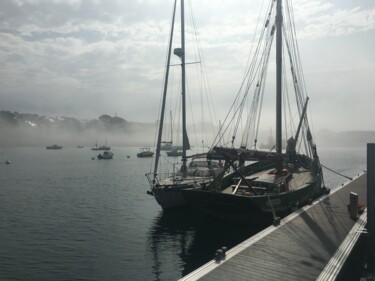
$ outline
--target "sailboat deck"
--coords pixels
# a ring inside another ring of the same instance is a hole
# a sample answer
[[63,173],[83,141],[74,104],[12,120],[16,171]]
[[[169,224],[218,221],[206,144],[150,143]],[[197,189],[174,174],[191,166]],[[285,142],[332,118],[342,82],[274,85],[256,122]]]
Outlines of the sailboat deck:
[[[300,188],[309,183],[313,182],[314,178],[312,171],[305,170],[301,168],[297,171],[293,173],[291,178],[288,184],[288,190],[296,190]],[[281,182],[284,176],[277,175],[274,173],[274,169],[269,169],[264,171],[259,172],[246,177],[247,180],[255,182],[259,182],[267,184],[277,184]],[[221,191],[224,193],[231,194],[234,192],[236,185],[233,185]],[[241,182],[240,186],[248,189],[247,185]]]
[[160,180],[159,183],[162,186],[166,186],[166,187],[170,186],[181,185],[190,185],[197,184],[208,183],[212,181],[212,177],[199,177],[190,176],[186,177],[175,177],[177,178],[170,177],[163,179]]
[[304,170],[300,170],[299,172],[295,173],[294,172],[292,178],[289,182],[289,189],[291,190],[295,190],[306,184],[313,182],[313,177],[314,177],[312,172]]
[[329,280],[325,274],[331,270],[337,274],[342,263],[342,246],[354,227],[358,225],[362,220],[355,221],[350,218],[347,206],[350,192],[358,193],[359,201],[366,201],[366,190],[367,174],[363,174],[352,181],[343,186],[332,190],[330,194],[315,202],[312,206],[308,206],[292,214],[281,221],[281,225],[277,227],[271,226],[255,236],[250,238],[229,251],[225,260],[218,262],[212,261],[203,266],[180,280],[186,281],[191,280],[213,280],[217,281],[224,280]]

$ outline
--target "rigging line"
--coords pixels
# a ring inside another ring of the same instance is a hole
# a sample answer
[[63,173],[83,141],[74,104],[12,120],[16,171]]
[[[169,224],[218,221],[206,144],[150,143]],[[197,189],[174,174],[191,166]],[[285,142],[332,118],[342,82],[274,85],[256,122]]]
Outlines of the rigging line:
[[[196,41],[195,47],[196,51],[195,56],[198,56],[198,60],[202,62],[202,59],[200,51],[199,39],[196,28],[195,21],[192,8],[191,1],[189,1],[190,11],[190,15],[193,27],[193,33],[195,37]],[[203,75],[199,75],[198,66],[196,69],[197,80],[198,79],[200,87],[199,88],[200,99],[201,109],[202,136],[204,135],[203,132],[205,128],[203,127],[205,127],[203,123],[204,119],[203,100],[203,95],[202,91],[203,87],[202,85],[204,84]],[[191,115],[193,116],[191,99],[189,95],[190,108],[191,110]],[[200,68],[202,74],[202,72],[203,68],[201,63]],[[195,131],[195,127],[194,125],[194,129]]]
[[[243,97],[241,103],[239,104],[238,111],[239,111],[238,114],[237,121],[234,127],[234,133],[232,134],[236,135],[239,127],[240,122],[242,119],[242,115],[244,107],[246,101],[248,96],[249,90],[251,86],[255,80],[255,75],[249,77]],[[258,64],[256,73],[258,73],[259,70],[263,61],[264,53],[266,52],[263,52],[263,54]],[[254,69],[255,68],[253,68],[252,73]],[[254,64],[255,66],[255,63]]]
[[[293,56],[295,56],[295,50],[290,48],[290,43],[288,42],[292,41],[291,36],[293,39],[293,34],[291,34],[292,31],[290,15],[288,3],[287,3],[285,11],[287,15],[283,31],[285,42],[287,49],[289,57],[289,61],[291,70],[292,78],[292,82],[294,89],[295,95],[296,95],[298,114],[300,120],[302,112],[302,99],[300,94],[298,94],[299,91],[298,84],[295,82],[298,81],[295,75],[295,72],[296,68],[294,63],[293,62]],[[293,115],[289,105],[290,123],[292,129],[293,126],[292,117]],[[301,147],[302,143],[305,145],[305,150],[306,152],[310,151],[307,148],[305,140],[304,142],[299,142],[299,148]],[[285,64],[284,67],[284,72],[286,72],[285,68]],[[285,58],[285,54],[283,51],[283,55]],[[304,115],[302,117],[305,121],[305,119]],[[293,130],[290,131],[293,132]],[[288,99],[289,101],[289,96]]]
[[[267,28],[266,24],[264,24],[260,35],[260,39],[259,39],[253,59],[250,61],[253,48],[254,44],[260,21],[260,19],[262,14],[263,13],[259,12],[259,14],[251,45],[250,51],[248,55],[247,61],[245,69],[246,70],[243,77],[242,82],[246,81],[246,77],[250,76],[250,73],[254,67],[254,57],[258,55],[257,54],[259,51],[259,47],[261,42],[261,38],[263,38],[265,29]],[[268,15],[268,17],[266,13],[266,21],[263,22],[269,22],[269,18],[272,10],[273,4],[273,0],[272,2],[271,0],[269,8],[265,10],[269,11]],[[260,9],[261,12],[262,11],[264,4],[265,0],[263,0]],[[242,85],[241,84],[240,90],[242,89]]]
[[[273,35],[270,35],[268,41],[268,45],[269,43],[268,49],[266,52],[266,56],[264,60],[263,67],[260,78],[258,83],[260,83],[259,87],[258,102],[260,97],[259,109],[256,119],[257,121],[258,119],[258,123],[255,136],[259,135],[258,134],[258,131],[260,118],[262,107],[263,98],[265,90],[265,86],[267,78],[268,69],[270,56],[272,47],[274,35],[274,32]],[[257,112],[253,113],[256,114],[256,113]]]
[[[260,108],[257,119],[258,120],[255,132],[254,139],[254,143],[256,138],[257,139],[258,139],[259,127],[260,123],[260,119],[262,108],[263,101],[265,90],[265,83],[263,83],[261,87],[261,93]],[[266,70],[264,81],[266,81],[267,75],[268,72]],[[267,69],[269,64],[267,62]]]
[[[302,65],[300,56],[299,51],[298,43],[297,39],[296,30],[294,22],[293,10],[292,5],[288,5],[288,12],[289,20],[291,23],[291,34],[292,38],[291,42],[292,44],[293,56],[295,63],[294,65],[296,69],[295,68],[295,73],[298,83],[298,85],[300,85],[299,89],[301,97],[302,97],[306,98],[307,94],[306,86],[304,78]],[[303,107],[303,99],[301,102],[301,106]]]
[[[186,83],[186,89],[188,100],[190,106],[189,106],[191,118],[193,123],[193,127],[195,142],[195,144],[198,144],[197,134],[196,123],[195,121],[193,112],[192,107],[191,95],[190,92],[189,83]],[[187,81],[187,78],[186,79]],[[199,145],[198,146],[199,148]]]
[[[209,113],[211,122],[213,123],[213,120],[218,120],[215,109],[213,100],[214,101],[209,81],[208,76],[204,68],[205,63],[203,54],[203,50],[201,47],[201,43],[200,38],[197,31],[195,18],[194,16],[193,7],[190,0],[189,1],[190,8],[191,14],[191,16],[194,32],[197,42],[198,53],[199,59],[202,62],[201,65],[202,76],[204,88],[208,94],[209,95],[206,95]],[[214,129],[212,128],[213,132],[212,132],[214,135]],[[210,105],[210,103],[212,105],[212,109]]]
[[329,168],[326,166],[320,163],[321,166],[330,171],[334,173],[350,180],[353,180],[353,178],[349,177],[338,172],[333,170],[334,169]]
[[[239,101],[241,94],[243,88],[246,80],[245,79],[249,74],[251,70],[251,73],[254,69],[254,68],[260,47],[265,30],[265,26],[262,30],[253,59],[248,69],[245,73],[244,78],[236,95],[235,99],[230,108],[224,120],[222,127],[223,128],[225,127],[224,132],[224,133],[228,131],[231,123],[232,123],[238,113],[240,106],[236,108],[236,103]],[[213,142],[213,146],[218,144],[220,140],[220,135],[216,135],[216,136]],[[270,18],[273,7],[273,1],[271,1],[271,4],[269,8],[268,18]],[[253,42],[255,41],[255,37],[257,32],[254,32]],[[227,123],[228,123],[226,127],[223,125]],[[249,56],[249,58],[251,53],[250,51]],[[230,118],[231,114],[233,116]],[[233,112],[233,115],[230,113]],[[262,5],[263,7],[263,3],[262,1]],[[226,121],[229,120],[228,122]]]
[[[292,53],[291,57],[291,61],[296,62],[291,65],[295,68],[292,72],[294,76],[294,85],[296,90],[296,94],[299,99],[299,110],[301,111],[303,107],[304,101],[307,97],[306,83],[305,83],[300,55],[298,49],[298,44],[295,26],[294,21],[293,8],[291,4],[290,6],[287,0],[287,8],[288,16],[290,24],[289,29],[290,27],[290,33],[291,39],[287,42],[291,41],[292,51],[290,51],[290,47],[288,44],[288,51]],[[309,128],[308,120],[306,114],[304,117],[304,122],[305,128]],[[304,143],[306,151],[312,153],[311,148],[307,150],[308,145],[307,144],[306,139],[304,139]],[[310,111],[311,113],[311,106]]]
[[[296,97],[299,102],[299,110],[301,111],[304,105],[304,101],[306,100],[307,96],[306,84],[304,78],[301,60],[298,48],[298,44],[295,25],[294,23],[293,6],[287,1],[287,13],[289,21],[290,36],[291,38],[287,41],[291,64],[293,68],[291,73],[294,75],[293,82],[294,88],[295,86]],[[306,152],[312,155],[312,150],[310,146],[307,142],[307,138],[302,138],[304,142],[303,143],[305,147]],[[303,116],[304,120],[304,128],[302,131],[304,136],[306,133],[305,129],[309,129],[309,123],[306,115]],[[311,106],[310,109],[311,112]]]
[[294,16],[293,7],[294,6],[290,5],[291,7],[290,12],[290,16],[293,21],[291,22],[293,23],[292,28],[292,32],[295,43],[295,48],[297,52],[297,62],[299,66],[300,72],[301,85],[303,86],[303,89],[306,94],[307,92],[306,85],[303,73],[303,68],[301,59],[299,53],[299,46],[298,44],[296,30],[294,22]]
[[[259,85],[256,89],[254,97],[254,100],[252,112],[250,112],[252,115],[250,119],[248,130],[248,134],[246,143],[248,143],[253,136],[254,143],[258,135],[260,120],[262,109],[262,104],[264,95],[267,73],[268,73],[269,59],[272,47],[273,40],[273,36],[270,36],[268,50],[267,50],[265,59],[263,61],[263,65],[259,80]],[[252,128],[254,127],[254,133]],[[250,135],[251,132],[254,135]]]
[[[243,88],[245,82],[245,78],[248,77],[247,82],[242,101],[239,105],[237,110],[239,110],[240,111],[238,115],[239,116],[237,120],[236,125],[234,125],[234,129],[233,136],[234,134],[235,136],[239,126],[239,121],[242,115],[242,113],[244,102],[248,94],[249,89],[254,81],[255,77],[253,74],[255,70],[256,69],[257,69],[257,73],[261,64],[259,63],[263,60],[262,59],[260,60],[257,68],[256,68],[255,68],[257,64],[257,60],[262,43],[265,32],[265,30],[270,28],[267,28],[267,25],[264,25],[264,26],[261,33],[254,56],[249,66],[243,81],[240,88],[239,92],[241,92]],[[263,57],[264,55],[264,51],[262,56]],[[267,39],[266,41],[265,45],[266,43],[267,45]]]
[[[232,110],[233,111],[233,115],[231,119],[227,126],[226,132],[232,122],[236,117],[240,108],[241,108],[241,103],[237,108],[236,105],[237,101],[239,101],[241,92],[244,86],[245,80],[245,78],[249,76],[251,77],[253,75],[249,75],[254,71],[254,68],[256,63],[256,59],[258,55],[260,48],[261,43],[264,35],[265,28],[264,27],[261,33],[260,39],[258,42],[256,50],[252,61],[250,65],[248,63],[248,70],[247,70],[241,85],[238,91],[235,99],[225,119],[223,124],[226,124],[226,122],[231,114]],[[218,137],[217,135],[214,142],[215,144]],[[255,32],[254,36],[253,41],[255,41]],[[234,127],[234,136],[236,130]],[[249,81],[248,79],[248,85],[250,85]],[[271,4],[271,10],[272,8],[273,4],[272,6]],[[254,45],[253,43],[252,46]]]
[[[182,137],[181,137],[183,133],[182,132],[181,126],[182,120],[181,113],[182,109],[182,102],[181,93],[178,97],[178,99],[176,101],[177,115],[179,120],[178,121],[176,127],[177,127],[177,131],[176,129],[177,134],[176,143],[183,145],[180,142],[180,137],[182,143]],[[175,120],[174,122],[176,122]]]
[[289,60],[291,67],[292,77],[293,85],[297,102],[297,106],[299,114],[301,115],[303,104],[302,95],[298,86],[298,81],[295,72],[296,70],[295,65],[293,62],[292,53],[293,53],[290,47],[289,41],[285,41],[287,48],[289,56]]
[[[264,69],[264,65],[266,64],[269,56],[270,48],[272,44],[273,34],[275,34],[271,32],[271,36],[269,32],[268,31],[268,35],[264,44],[265,48],[259,60],[256,72],[255,71],[254,75],[249,76],[249,78],[246,89],[244,93],[243,99],[240,105],[239,113],[237,121],[235,126],[234,135],[236,135],[239,127],[239,123],[242,119],[242,114],[245,103],[246,98],[247,99],[249,92],[251,86],[255,80],[256,77],[255,73],[259,73],[261,79]],[[253,102],[252,104],[253,106],[255,101],[256,103],[257,96],[254,96]],[[254,57],[254,66],[256,62],[258,58]]]
[[282,102],[283,106],[284,120],[284,127],[285,127],[284,131],[285,135],[285,140],[287,141],[288,139],[288,135],[287,130],[288,132],[287,116],[287,112],[286,108],[288,107],[289,108],[289,112],[290,118],[289,117],[290,123],[290,127],[292,131],[292,117],[289,100],[288,91],[287,79],[286,75],[285,56],[285,51],[283,47],[282,51],[282,55],[283,57],[282,61],[284,62],[282,66],[283,76],[283,87],[284,89],[282,97],[283,101]]
[[[301,72],[300,77],[301,75],[301,81],[302,87],[307,97],[307,92],[306,83],[304,78],[302,64],[300,56],[298,56],[299,60],[300,68]],[[293,6],[291,4],[291,17],[294,18]],[[297,38],[295,25],[293,25],[294,37]],[[296,44],[297,51],[299,49],[298,42],[295,38]],[[309,108],[310,115],[312,115],[311,112],[311,105]],[[313,127],[313,121],[311,118],[310,122],[311,121]],[[306,118],[306,122],[308,125],[308,121]],[[314,132],[314,127],[313,130]]]

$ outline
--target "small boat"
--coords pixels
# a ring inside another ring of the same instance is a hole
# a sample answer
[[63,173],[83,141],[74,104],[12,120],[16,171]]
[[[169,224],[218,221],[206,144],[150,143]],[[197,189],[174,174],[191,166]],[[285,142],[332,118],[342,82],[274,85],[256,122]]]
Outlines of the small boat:
[[10,163],[11,165],[11,161],[7,160],[6,159],[5,164],[9,165]]
[[166,151],[170,151],[172,148],[172,141],[162,141],[161,144],[162,142],[160,149],[161,150]]
[[47,146],[46,149],[57,150],[62,149],[62,146],[61,146],[54,144],[55,145]]
[[174,157],[181,156],[183,155],[183,151],[180,149],[176,148],[172,148],[171,150],[166,152],[167,156]]
[[137,152],[137,157],[143,158],[148,157],[153,157],[154,153],[154,152],[151,151],[150,148],[140,148],[140,152],[138,154]]
[[75,147],[79,148],[84,148],[84,146],[82,145],[79,145]]
[[109,151],[104,151],[103,153],[98,155],[97,158],[100,159],[113,159],[113,157],[114,153]]

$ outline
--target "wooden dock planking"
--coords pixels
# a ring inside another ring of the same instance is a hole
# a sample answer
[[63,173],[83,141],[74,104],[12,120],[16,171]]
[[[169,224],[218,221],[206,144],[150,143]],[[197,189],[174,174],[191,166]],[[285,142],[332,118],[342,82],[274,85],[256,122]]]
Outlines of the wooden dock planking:
[[212,261],[180,280],[213,280],[217,281],[226,280],[316,280],[334,255],[356,222],[350,218],[347,206],[349,202],[349,195],[351,191],[357,193],[360,201],[366,202],[366,174],[362,174],[352,181],[331,191],[330,195],[324,197],[311,206],[307,206],[283,219],[280,226],[276,227],[272,226],[227,252],[227,259],[219,263]]

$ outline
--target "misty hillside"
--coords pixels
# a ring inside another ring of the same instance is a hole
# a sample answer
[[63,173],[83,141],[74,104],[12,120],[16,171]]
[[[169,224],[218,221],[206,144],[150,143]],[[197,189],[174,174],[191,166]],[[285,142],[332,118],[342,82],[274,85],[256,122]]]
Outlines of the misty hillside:
[[[105,115],[101,115],[98,119],[86,120],[80,120],[69,117],[51,117],[39,115],[6,111],[2,110],[0,113],[0,146],[29,145],[45,146],[56,143],[62,145],[78,145],[93,146],[96,142],[100,145],[105,143],[107,139],[109,145],[152,146],[155,140],[156,128],[156,123],[144,123],[130,122],[121,117]],[[363,147],[370,142],[375,143],[375,131],[355,131],[335,132],[328,130],[321,130],[316,133],[315,140],[318,146],[341,147]],[[269,141],[269,131],[259,133],[264,135],[264,142]]]
[[0,128],[1,132],[0,139],[0,145],[4,146],[13,145],[48,145],[54,143],[65,145],[82,145],[93,146],[97,141],[98,145],[102,144],[107,140],[110,145],[152,145],[155,134],[155,124],[130,122],[120,117],[112,117],[108,115],[102,115],[97,119],[84,121],[69,117],[51,117],[39,115],[6,111],[2,110],[0,113]]

